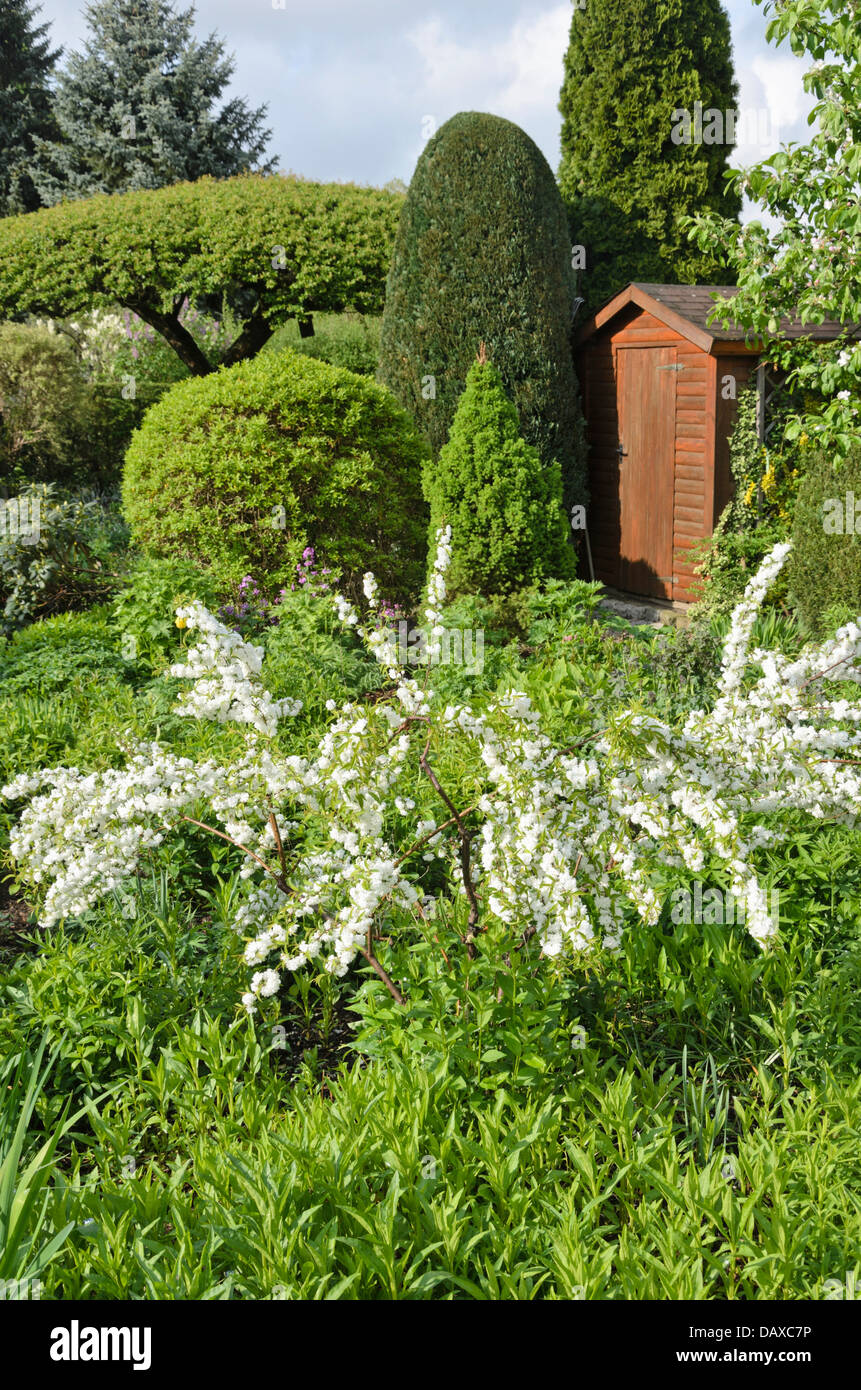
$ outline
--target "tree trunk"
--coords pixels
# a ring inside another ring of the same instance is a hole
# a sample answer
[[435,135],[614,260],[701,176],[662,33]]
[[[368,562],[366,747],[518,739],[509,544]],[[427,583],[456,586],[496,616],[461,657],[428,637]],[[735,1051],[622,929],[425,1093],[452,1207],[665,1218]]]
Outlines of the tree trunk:
[[260,312],[256,309],[245,322],[224,357],[224,365],[229,366],[256,355],[271,336],[272,330]]
[[161,312],[145,302],[127,300],[122,303],[151,326],[160,334],[194,375],[204,376],[210,373],[213,368],[193,337],[174,315]]
[[312,314],[297,316],[300,338],[305,339],[314,336],[314,327]]

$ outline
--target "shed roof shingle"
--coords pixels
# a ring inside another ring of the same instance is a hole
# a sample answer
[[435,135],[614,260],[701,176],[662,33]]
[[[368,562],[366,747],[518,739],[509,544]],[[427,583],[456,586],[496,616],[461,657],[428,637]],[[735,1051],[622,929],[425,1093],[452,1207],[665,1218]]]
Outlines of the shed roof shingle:
[[[708,317],[714,307],[714,295],[730,301],[738,291],[732,286],[682,285],[633,282],[636,287],[713,336],[718,341],[745,341],[746,329],[737,326],[723,327],[718,323],[709,325]],[[830,340],[838,337],[845,327],[839,321],[827,320],[820,324],[804,324],[797,318],[784,318],[781,322],[780,335],[788,338],[807,336],[816,339]]]
[[[585,344],[599,328],[604,326],[632,303],[652,313],[707,352],[714,350],[717,343],[743,343],[745,352],[756,352],[758,340],[754,334],[748,342],[746,329],[736,324],[724,329],[719,323],[709,324],[708,318],[715,304],[715,295],[730,301],[738,291],[730,286],[661,284],[632,281],[628,286],[607,300],[580,329],[575,338],[575,347]],[[797,318],[787,318],[781,321],[780,336],[787,338],[807,337],[826,341],[835,339],[847,331],[855,338],[861,337],[861,325],[847,325],[831,320],[818,324],[804,324]]]

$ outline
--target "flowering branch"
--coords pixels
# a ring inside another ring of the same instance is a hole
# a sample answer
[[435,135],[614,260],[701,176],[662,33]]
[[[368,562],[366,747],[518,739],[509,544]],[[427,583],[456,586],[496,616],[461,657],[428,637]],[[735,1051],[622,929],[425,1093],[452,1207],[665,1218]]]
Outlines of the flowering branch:
[[[243,850],[233,924],[252,975],[242,1002],[250,1013],[281,989],[283,975],[315,962],[338,977],[363,957],[399,1004],[404,996],[375,955],[374,940],[383,913],[396,922],[433,918],[440,901],[463,899],[467,950],[474,957],[477,937],[496,922],[518,950],[537,938],[543,956],[581,960],[600,946],[615,951],[633,919],[653,925],[661,913],[667,874],[697,874],[714,857],[726,873],[751,935],[764,947],[777,931],[753,865],[758,849],[796,833],[784,810],[854,823],[861,814],[861,705],[828,688],[836,682],[861,683],[861,624],[846,624],[831,641],[791,657],[750,647],[759,604],[788,552],[781,546],[750,581],[724,644],[717,702],[674,725],[626,708],[614,709],[605,727],[558,749],[541,730],[538,714],[524,693],[504,691],[479,712],[468,705],[446,706],[402,669],[391,629],[365,624],[343,596],[323,597],[378,661],[390,693],[375,704],[326,702],[333,718],[310,757],[283,753],[273,737],[283,719],[299,712],[301,701],[273,699],[261,680],[263,653],[196,604],[179,612],[201,638],[172,672],[191,681],[180,712],[244,726],[244,751],[230,760],[195,763],[153,744],[128,744],[126,766],[92,773],[61,767],[23,775],[1,790],[6,799],[28,799],[10,840],[13,854],[33,887],[44,890],[40,919],[45,925],[81,913],[136,872],[140,858],[185,819]],[[416,805],[398,794],[398,784],[412,760],[451,814],[441,822],[419,820],[404,852],[394,849],[387,830]],[[425,614],[433,640],[441,635],[450,534],[442,531]],[[441,860],[446,877],[438,897],[422,892],[414,855]],[[430,748],[456,751],[456,784],[444,788],[430,759]],[[370,612],[377,604],[374,576],[364,577]],[[288,862],[284,838],[295,830],[298,851]],[[201,802],[211,806],[213,825],[195,818]]]

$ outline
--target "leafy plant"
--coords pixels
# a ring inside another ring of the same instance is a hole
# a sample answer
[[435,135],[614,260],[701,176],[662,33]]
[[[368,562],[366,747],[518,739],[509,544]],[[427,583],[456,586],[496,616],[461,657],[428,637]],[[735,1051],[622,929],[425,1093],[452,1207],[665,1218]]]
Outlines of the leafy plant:
[[84,373],[70,342],[46,328],[23,324],[0,323],[0,485],[15,487],[40,470],[59,470],[65,462],[76,425],[87,423],[89,402]]
[[33,314],[61,320],[94,308],[121,306],[135,313],[161,335],[191,373],[204,375],[214,370],[208,354],[182,325],[180,316],[186,299],[231,293],[240,305],[240,323],[224,360],[230,365],[257,353],[277,324],[293,316],[304,318],[316,311],[381,313],[389,258],[403,196],[349,184],[317,184],[291,176],[240,175],[223,179],[203,178],[162,188],[115,194],[96,194],[0,221],[0,315]]
[[835,459],[830,450],[817,449],[813,452],[800,487],[794,522],[794,550],[788,572],[787,581],[800,616],[809,631],[820,636],[857,617],[861,609],[861,507],[855,498],[861,500],[861,442],[855,441],[844,459]]
[[113,598],[112,611],[116,627],[131,659],[143,658],[156,667],[163,666],[169,656],[177,650],[181,641],[181,630],[177,628],[174,614],[177,607],[196,600],[215,606],[224,591],[210,573],[191,561],[179,559],[140,557],[133,563],[122,586]]
[[79,608],[108,596],[120,577],[112,565],[120,561],[125,535],[101,500],[83,493],[66,495],[52,484],[33,484],[0,506],[0,632],[7,634],[36,618]]
[[247,572],[274,588],[291,584],[302,552],[311,545],[341,572],[354,593],[371,563],[394,599],[414,594],[420,586],[424,544],[424,516],[418,475],[426,451],[410,420],[385,389],[370,380],[291,352],[265,354],[204,379],[190,379],[173,387],[149,412],[128,451],[123,484],[124,509],[135,541],[149,554],[195,560],[223,588],[237,584]]
[[500,594],[524,588],[536,580],[574,576],[575,558],[562,505],[562,476],[557,462],[543,467],[538,451],[522,439],[517,411],[503,390],[502,378],[494,365],[481,355],[468,372],[465,389],[459,400],[449,437],[436,460],[426,461],[422,485],[430,507],[430,543],[442,525],[450,525],[455,538],[447,586],[452,598],[468,592]]
[[44,1035],[34,1058],[23,1052],[0,1071],[0,1280],[10,1280],[22,1285],[40,1278],[73,1229],[70,1221],[51,1234],[48,1217],[52,1161],[60,1139],[69,1128],[68,1105],[53,1127],[53,1131],[29,1161],[21,1163],[37,1098],[46,1085],[50,1065],[42,1067],[46,1041]]

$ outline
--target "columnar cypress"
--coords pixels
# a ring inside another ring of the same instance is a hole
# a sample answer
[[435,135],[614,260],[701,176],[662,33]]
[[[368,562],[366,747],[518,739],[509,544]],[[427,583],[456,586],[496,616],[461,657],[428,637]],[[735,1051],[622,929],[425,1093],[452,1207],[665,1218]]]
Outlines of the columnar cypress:
[[[585,248],[585,264],[578,289],[592,309],[631,281],[725,283],[730,278],[721,264],[720,247],[705,252],[690,243],[676,225],[676,216],[710,210],[736,218],[742,205],[736,193],[726,193],[723,178],[734,143],[726,112],[736,110],[738,90],[735,82],[729,21],[720,0],[590,0],[574,9],[559,106],[563,118],[559,183],[569,213],[572,242]],[[684,121],[673,114],[685,111],[690,115],[690,143],[685,142]],[[721,119],[708,118],[708,112],[721,112]]]
[[417,421],[436,457],[447,439],[468,372],[481,339],[516,407],[524,439],[537,448],[542,466],[561,465],[567,504],[584,501],[584,454],[579,399],[570,346],[574,283],[566,215],[553,174],[537,146],[517,125],[496,116],[475,112],[458,114],[439,129],[420,156],[403,208],[390,270],[382,329],[380,377]]

